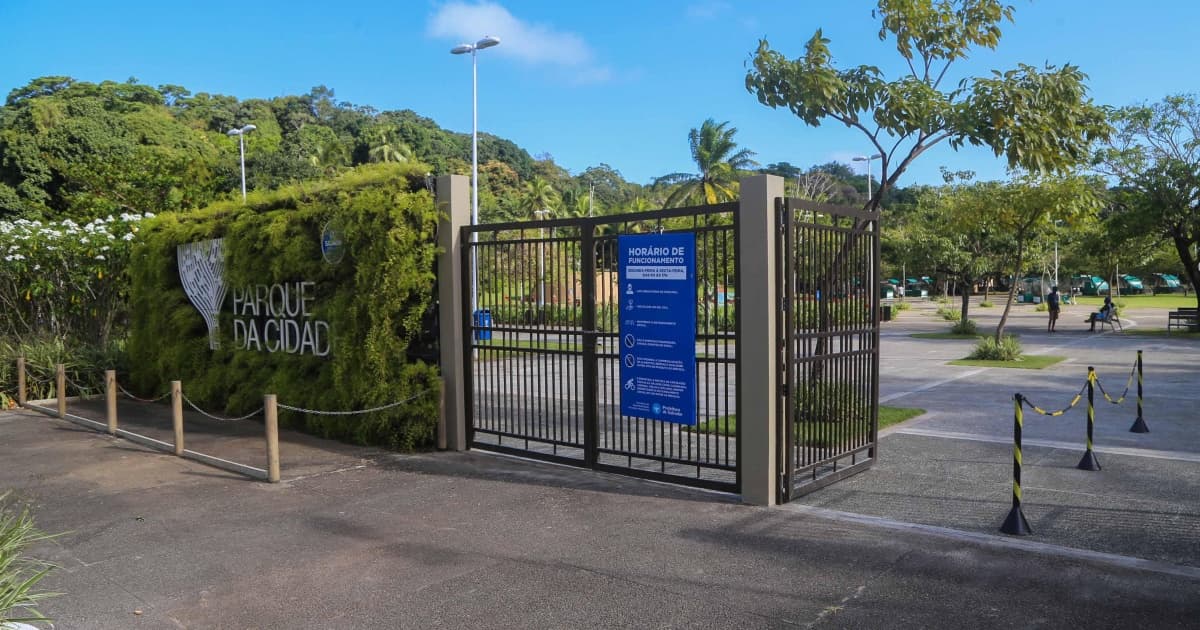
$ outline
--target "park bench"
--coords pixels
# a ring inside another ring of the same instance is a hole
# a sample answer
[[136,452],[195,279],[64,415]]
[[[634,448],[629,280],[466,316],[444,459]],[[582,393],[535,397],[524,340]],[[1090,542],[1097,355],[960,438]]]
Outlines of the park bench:
[[1200,321],[1198,321],[1198,308],[1181,308],[1175,311],[1171,311],[1168,315],[1168,331],[1176,328],[1180,328],[1186,330],[1194,330],[1200,327]]
[[[1092,316],[1099,325],[1098,330],[1102,332],[1106,323],[1114,333],[1119,328],[1123,331],[1123,327],[1119,318],[1115,312],[1110,312],[1106,317],[1100,317],[1093,313]],[[1091,319],[1085,321],[1091,321]]]

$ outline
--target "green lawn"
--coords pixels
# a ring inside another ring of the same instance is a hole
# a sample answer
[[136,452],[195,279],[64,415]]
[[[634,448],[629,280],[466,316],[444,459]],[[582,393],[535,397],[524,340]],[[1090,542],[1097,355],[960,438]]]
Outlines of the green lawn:
[[[797,430],[803,433],[800,437],[803,445],[810,446],[827,446],[829,441],[826,435],[835,432],[837,423],[819,422],[815,423],[797,423]],[[685,431],[707,434],[715,433],[732,436],[736,435],[737,425],[736,415],[732,415],[700,422],[696,427],[684,427]],[[882,429],[925,413],[924,409],[887,406],[881,405],[879,409],[879,428]]]
[[1066,357],[1049,355],[1025,355],[1014,361],[980,360],[976,359],[962,359],[950,361],[950,365],[982,367],[1017,368],[1022,369],[1041,369],[1060,362],[1066,359]]
[[901,407],[897,407],[881,405],[879,409],[879,428],[882,429],[887,427],[921,415],[925,413],[925,409]]
[[[1192,308],[1197,307],[1197,301],[1194,294],[1186,296],[1182,294],[1147,295],[1122,295],[1115,300],[1125,308],[1138,308],[1173,310],[1183,307]],[[1104,296],[1078,296],[1073,300],[1080,305],[1098,307],[1103,304]]]

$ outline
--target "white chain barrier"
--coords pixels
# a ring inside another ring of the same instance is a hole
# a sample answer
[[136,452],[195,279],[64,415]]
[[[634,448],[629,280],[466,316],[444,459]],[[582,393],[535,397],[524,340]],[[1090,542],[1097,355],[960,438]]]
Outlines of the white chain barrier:
[[314,410],[277,403],[277,407],[281,409],[316,415],[341,416],[346,416],[371,413],[396,407],[409,402],[429,393],[430,390],[425,390],[407,398],[399,401],[376,407],[361,410],[347,411],[330,411]]
[[247,415],[235,418],[226,418],[213,415],[206,412],[193,403],[186,395],[181,393],[184,401],[194,410],[204,416],[214,420],[231,422],[245,420],[255,416],[262,412],[265,408],[261,407]]
[[170,396],[170,392],[165,393],[157,398],[149,399],[139,397],[131,393],[118,383],[117,385],[120,392],[126,397],[139,402],[152,403],[160,401]]
[[[67,384],[73,387],[78,391],[80,396],[85,399],[91,398],[94,395],[99,395],[101,388],[97,387],[89,387],[80,385],[64,374],[64,378]],[[91,392],[95,392],[95,394],[89,393]]]

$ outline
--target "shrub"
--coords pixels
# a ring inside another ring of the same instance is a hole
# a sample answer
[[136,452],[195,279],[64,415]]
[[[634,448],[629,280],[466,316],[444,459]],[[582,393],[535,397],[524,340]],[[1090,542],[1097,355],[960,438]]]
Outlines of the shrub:
[[969,359],[1003,361],[1013,361],[1020,357],[1022,350],[1020,343],[1015,336],[1006,335],[998,343],[994,337],[985,337],[980,339],[971,355],[967,356]]
[[14,507],[7,492],[0,496],[0,628],[8,627],[7,622],[28,623],[50,621],[34,608],[41,601],[55,595],[54,593],[36,592],[35,588],[40,580],[44,578],[53,567],[46,563],[28,558],[25,554],[33,544],[52,538],[36,529],[28,506]]
[[939,295],[934,298],[933,301],[938,304],[948,304],[950,301],[950,297],[943,295]]
[[16,357],[26,357],[26,393],[30,400],[48,399],[55,396],[55,364],[62,363],[68,380],[67,389],[71,395],[92,396],[102,394],[104,390],[104,370],[115,369],[119,375],[126,373],[123,349],[115,343],[105,346],[70,343],[58,338],[37,337],[18,340],[0,339],[0,391],[16,396],[17,380],[15,361]]
[[979,303],[979,306],[985,308],[990,308],[994,307],[994,303],[988,300],[984,300]]
[[860,418],[870,411],[869,397],[862,390],[865,385],[856,386],[852,383],[826,380],[818,383],[801,383],[796,386],[797,394],[795,400],[796,419],[802,421],[840,422]]
[[1049,308],[1047,303],[1043,301],[1043,302],[1037,304],[1035,308],[1035,312],[1046,312]]
[[0,222],[0,311],[0,335],[21,338],[32,336],[54,337],[76,343],[107,343],[108,339],[122,337],[125,320],[125,295],[128,291],[127,262],[141,222],[154,215],[147,213],[97,218],[81,226],[69,219],[58,222],[44,222],[22,219]]
[[956,335],[973,336],[977,334],[977,325],[975,321],[969,319],[965,321],[960,320],[951,328],[951,332]]
[[961,320],[962,315],[960,310],[943,306],[937,309],[936,313],[946,321],[956,321]]
[[893,305],[893,311],[898,312],[910,309],[911,305],[904,301],[896,301]]

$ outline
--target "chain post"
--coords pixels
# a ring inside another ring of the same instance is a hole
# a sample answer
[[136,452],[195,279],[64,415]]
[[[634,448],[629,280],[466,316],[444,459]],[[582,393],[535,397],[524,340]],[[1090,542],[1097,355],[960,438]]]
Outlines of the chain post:
[[1033,534],[1021,507],[1022,494],[1021,490],[1022,444],[1023,413],[1022,406],[1024,401],[1021,394],[1014,394],[1013,489],[1012,507],[1000,529],[1001,533],[1020,536]]
[[66,416],[66,385],[65,366],[61,362],[56,365],[56,383],[57,405],[57,417],[64,420]]
[[118,425],[117,410],[117,389],[116,374],[115,370],[105,370],[105,377],[106,399],[106,408],[107,430],[110,435],[116,435]]
[[17,358],[17,404],[22,407],[26,406],[27,398],[26,371],[25,359],[23,356]]
[[172,409],[174,436],[175,443],[174,452],[177,456],[182,456],[184,452],[183,406],[181,381],[174,380],[170,382],[171,387]]
[[280,482],[280,469],[278,435],[278,415],[277,396],[273,394],[265,394],[264,399],[265,435],[268,461],[268,483],[276,483]]
[[1079,469],[1091,471],[1100,471],[1101,468],[1095,456],[1093,449],[1094,420],[1095,416],[1094,401],[1094,393],[1096,378],[1095,368],[1089,365],[1088,370],[1087,393],[1088,404],[1087,415],[1086,450],[1082,458],[1077,466]]
[[1137,354],[1137,416],[1129,432],[1140,433],[1148,433],[1149,429],[1144,420],[1143,413],[1143,351],[1138,349]]

